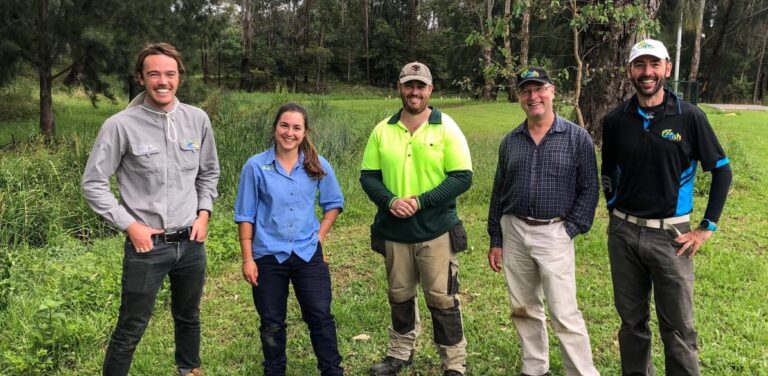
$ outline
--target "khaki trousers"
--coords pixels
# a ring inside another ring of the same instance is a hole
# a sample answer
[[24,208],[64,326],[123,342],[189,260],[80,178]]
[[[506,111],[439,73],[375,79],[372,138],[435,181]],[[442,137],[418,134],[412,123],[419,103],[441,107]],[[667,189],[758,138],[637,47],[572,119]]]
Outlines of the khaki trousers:
[[538,376],[549,371],[549,347],[543,298],[546,297],[553,327],[558,337],[566,375],[599,375],[593,364],[590,342],[585,324],[576,302],[574,242],[568,235],[562,222],[546,225],[532,226],[511,215],[504,215],[501,220],[503,240],[503,264],[509,295],[512,305],[512,319],[517,329],[522,349],[522,373]]
[[392,325],[389,329],[389,346],[387,355],[399,359],[408,360],[414,350],[416,340],[422,330],[417,305],[417,288],[420,283],[433,321],[434,337],[444,370],[455,370],[464,373],[466,369],[466,340],[463,334],[463,326],[460,309],[458,274],[458,259],[451,249],[448,232],[430,241],[409,244],[389,241],[385,242],[386,253],[385,258],[388,281],[388,294],[392,315]]

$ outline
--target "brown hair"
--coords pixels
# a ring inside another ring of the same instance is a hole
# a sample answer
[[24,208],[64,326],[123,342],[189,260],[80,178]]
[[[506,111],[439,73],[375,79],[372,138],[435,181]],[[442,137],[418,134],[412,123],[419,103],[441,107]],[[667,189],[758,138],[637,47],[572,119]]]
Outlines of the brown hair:
[[182,61],[181,53],[179,53],[173,45],[166,43],[152,43],[147,45],[138,53],[134,70],[135,75],[137,81],[142,76],[144,60],[147,56],[154,55],[164,55],[172,58],[176,61],[179,74],[183,74],[185,71]]
[[318,180],[327,175],[323,169],[315,146],[311,140],[310,135],[311,130],[309,126],[308,113],[306,109],[300,105],[295,103],[286,103],[279,107],[273,123],[272,143],[276,143],[274,132],[277,127],[279,120],[283,113],[290,112],[295,112],[301,114],[304,120],[305,134],[303,139],[298,149],[304,154],[304,162],[303,166],[307,174],[313,179]]

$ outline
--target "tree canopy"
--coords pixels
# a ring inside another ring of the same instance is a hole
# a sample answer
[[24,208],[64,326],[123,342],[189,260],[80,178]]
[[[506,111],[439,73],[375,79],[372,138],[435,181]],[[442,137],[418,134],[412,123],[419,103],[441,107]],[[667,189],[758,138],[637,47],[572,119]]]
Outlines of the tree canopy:
[[[327,92],[333,81],[393,88],[400,66],[416,59],[431,67],[437,92],[455,92],[495,101],[499,91],[513,86],[512,75],[529,64],[546,66],[556,77],[561,98],[579,106],[586,126],[596,135],[600,130],[596,125],[604,112],[632,92],[623,77],[624,59],[632,43],[647,36],[662,40],[674,56],[677,30],[682,30],[680,77],[696,78],[702,101],[763,101],[768,87],[764,58],[768,35],[768,0],[679,0],[668,2],[653,0],[241,0],[136,0],[129,2],[113,0],[5,0],[0,3],[0,86],[21,72],[36,73],[40,83],[41,131],[52,137],[55,127],[48,93],[57,79],[72,85],[82,85],[95,101],[100,93],[110,98],[113,91],[104,76],[118,77],[131,90],[133,54],[146,42],[165,41],[176,45],[184,54],[188,71],[208,83],[247,91]],[[513,91],[505,97],[516,101]],[[579,92],[579,98],[571,97],[571,92]],[[575,78],[581,77],[578,91]]]

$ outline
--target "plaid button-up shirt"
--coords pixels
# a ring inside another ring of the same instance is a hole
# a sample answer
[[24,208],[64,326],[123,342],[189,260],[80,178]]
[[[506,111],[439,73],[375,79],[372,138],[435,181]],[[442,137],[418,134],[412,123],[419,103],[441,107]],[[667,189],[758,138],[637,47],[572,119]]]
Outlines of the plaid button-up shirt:
[[587,232],[592,224],[597,203],[599,186],[595,150],[591,138],[587,132],[575,124],[557,116],[552,127],[537,146],[531,137],[525,121],[502,140],[499,150],[498,163],[492,191],[487,224],[491,247],[502,247],[502,233],[500,223],[502,215],[507,214],[544,220],[556,218],[564,219],[567,233],[573,238],[578,234]]

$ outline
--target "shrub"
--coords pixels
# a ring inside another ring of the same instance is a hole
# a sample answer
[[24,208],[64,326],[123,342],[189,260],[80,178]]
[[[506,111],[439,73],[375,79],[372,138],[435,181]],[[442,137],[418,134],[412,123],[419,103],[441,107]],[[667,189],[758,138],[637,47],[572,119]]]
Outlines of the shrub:
[[81,193],[79,182],[87,157],[76,135],[67,140],[59,140],[56,144],[46,147],[35,140],[17,145],[14,153],[7,153],[0,162],[0,243],[9,246],[24,244],[39,247],[44,246],[57,237],[64,236],[72,236],[82,240],[114,234],[113,230],[88,207]]

